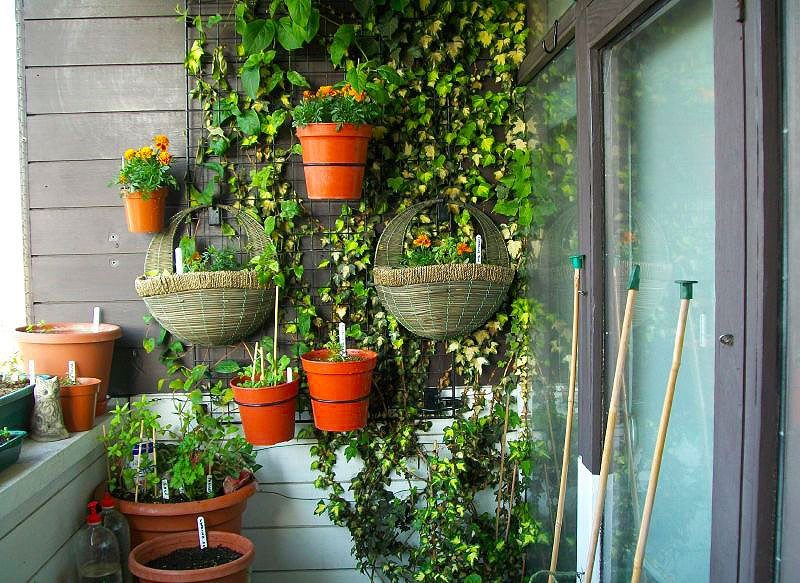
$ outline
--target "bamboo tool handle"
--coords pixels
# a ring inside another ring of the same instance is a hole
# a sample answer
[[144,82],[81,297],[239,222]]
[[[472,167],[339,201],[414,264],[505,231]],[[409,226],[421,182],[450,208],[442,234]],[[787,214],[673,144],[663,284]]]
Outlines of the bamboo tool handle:
[[138,502],[139,484],[139,475],[141,463],[142,451],[142,442],[144,435],[144,421],[141,421],[140,425],[140,429],[137,459],[135,481],[135,502]]
[[677,378],[681,363],[689,305],[693,295],[692,285],[697,281],[676,281],[681,287],[681,299],[675,338],[672,363],[667,383],[648,484],[647,492],[638,537],[631,579],[631,583],[638,583],[642,572],[644,556],[661,465],[676,386]]
[[593,524],[587,557],[584,583],[592,583],[593,570],[603,513],[606,489],[613,451],[613,443],[616,426],[616,421],[625,368],[627,351],[633,320],[635,301],[638,293],[640,272],[639,264],[633,266],[630,276],[617,357],[607,420],[598,489],[594,512]]
[[274,319],[274,327],[273,350],[273,374],[277,377],[278,367],[278,331],[279,309],[279,288],[276,284],[275,289],[275,296]]
[[[157,459],[156,436],[156,430],[154,426],[152,429],[153,453],[152,457],[153,465],[153,470],[157,477],[158,475]],[[154,491],[154,498],[158,498],[158,486],[157,482],[153,485]]]
[[557,569],[557,565],[563,521],[564,508],[569,467],[572,428],[573,424],[578,350],[579,314],[581,271],[585,257],[584,255],[575,255],[570,257],[574,271],[573,278],[573,304],[572,327],[571,356],[569,375],[568,400],[563,451],[558,504],[553,539],[553,544],[548,579],[548,583],[555,583],[555,573]]

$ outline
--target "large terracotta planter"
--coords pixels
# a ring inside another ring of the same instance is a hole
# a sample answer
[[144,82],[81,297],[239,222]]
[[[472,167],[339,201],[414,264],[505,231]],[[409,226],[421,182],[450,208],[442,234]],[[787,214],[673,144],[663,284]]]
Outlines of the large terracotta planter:
[[63,416],[67,432],[81,432],[90,430],[94,425],[98,389],[101,383],[100,379],[94,378],[77,377],[75,385],[61,386],[59,393]]
[[166,201],[168,190],[165,186],[145,194],[138,191],[124,194],[123,199],[128,230],[133,233],[158,233],[163,229],[164,225]]
[[195,532],[197,528],[197,516],[204,516],[207,529],[237,533],[241,533],[242,516],[247,504],[247,499],[256,492],[256,483],[254,481],[232,493],[205,500],[169,504],[139,503],[115,498],[114,501],[120,512],[124,514],[128,521],[131,533],[131,546],[134,547],[145,541],[167,534],[187,532]]
[[[92,323],[75,323],[57,322],[47,324],[47,332],[26,332],[25,327],[16,328],[16,335],[24,365],[27,366],[30,359],[34,361],[36,374],[65,375],[70,360],[75,361],[78,375],[100,379],[95,412],[98,417],[106,412],[106,402],[115,340],[121,337],[122,331],[119,326],[111,324],[101,324],[95,332]],[[35,330],[41,327],[35,326]]]
[[191,570],[164,570],[145,567],[146,563],[167,555],[176,549],[187,548],[198,545],[198,536],[196,531],[162,536],[136,546],[129,555],[128,562],[131,573],[142,583],[249,583],[248,571],[255,557],[254,545],[250,540],[240,535],[227,532],[211,531],[207,533],[209,547],[224,546],[243,554],[239,558],[229,563],[210,568]]
[[295,431],[295,416],[299,383],[299,379],[272,387],[254,388],[240,387],[239,383],[246,379],[242,377],[236,377],[230,381],[230,386],[233,390],[234,400],[238,405],[246,440],[254,445],[271,445],[293,439]]
[[325,361],[329,354],[327,348],[306,353],[300,358],[308,381],[315,427],[322,430],[339,432],[356,430],[366,426],[372,381],[372,376],[377,360],[377,353],[367,350],[347,349],[348,355],[361,358],[358,360],[335,362]]
[[343,124],[340,129],[336,123],[313,123],[297,128],[297,135],[302,146],[303,161],[308,199],[360,200],[368,147],[372,132],[372,125]]

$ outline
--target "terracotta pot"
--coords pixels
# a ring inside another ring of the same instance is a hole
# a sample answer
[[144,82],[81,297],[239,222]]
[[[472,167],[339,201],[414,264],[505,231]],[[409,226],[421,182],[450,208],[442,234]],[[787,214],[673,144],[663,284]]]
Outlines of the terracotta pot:
[[124,194],[123,199],[126,215],[128,230],[133,233],[157,233],[164,229],[166,199],[168,190],[165,186],[145,194],[138,191]]
[[136,546],[129,555],[128,562],[131,573],[138,578],[140,583],[249,583],[248,570],[255,557],[254,546],[250,540],[240,535],[227,532],[209,531],[207,535],[209,547],[224,546],[243,554],[238,559],[226,564],[204,569],[188,570],[163,570],[146,567],[146,563],[167,555],[177,549],[199,545],[197,531],[184,533],[164,535]]
[[242,516],[247,504],[247,499],[255,493],[257,484],[253,481],[233,493],[205,500],[169,504],[139,503],[114,498],[115,505],[126,517],[130,527],[132,547],[161,535],[196,531],[197,527],[196,520],[199,515],[204,516],[207,529],[237,533],[241,532]]
[[372,134],[372,125],[343,124],[340,129],[336,123],[313,123],[306,126],[297,128],[297,135],[301,143],[308,199],[360,200],[369,142]]
[[77,377],[75,385],[60,387],[60,400],[66,429],[71,433],[87,431],[94,426],[96,405],[98,389],[101,381],[96,378]]
[[230,386],[233,390],[235,402],[239,405],[239,410],[246,440],[254,445],[271,445],[293,439],[295,432],[295,416],[299,383],[299,379],[272,387],[254,388],[241,387],[237,384],[250,379],[246,377],[236,377],[230,381]]
[[373,372],[377,361],[377,353],[367,350],[347,349],[348,355],[360,357],[360,360],[337,362],[331,362],[324,360],[329,354],[327,348],[306,353],[301,358],[302,365],[307,377],[315,426],[320,430],[341,432],[359,429],[366,425]]
[[98,378],[101,382],[98,391],[95,413],[98,417],[106,412],[106,402],[115,340],[121,337],[122,331],[119,326],[111,324],[101,324],[96,332],[91,323],[72,323],[58,322],[47,324],[48,332],[26,332],[24,327],[16,328],[16,335],[25,367],[33,359],[37,374],[62,375],[67,368],[68,361],[72,360],[76,362],[77,372],[80,376]]

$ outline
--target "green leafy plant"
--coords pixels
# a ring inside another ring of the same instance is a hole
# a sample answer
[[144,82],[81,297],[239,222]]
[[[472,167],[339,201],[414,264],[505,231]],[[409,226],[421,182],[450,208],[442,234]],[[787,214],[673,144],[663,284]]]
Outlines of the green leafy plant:
[[197,249],[196,241],[190,237],[182,237],[180,243],[180,247],[187,258],[184,262],[184,267],[187,272],[239,271],[244,268],[237,259],[236,253],[228,249],[222,248],[218,248],[210,244],[201,254]]
[[7,427],[3,427],[0,431],[0,444],[2,444],[8,441],[12,438],[11,433]]
[[140,192],[143,199],[148,199],[151,192],[165,186],[177,188],[177,181],[170,173],[170,164],[173,158],[168,151],[169,141],[166,135],[156,135],[153,140],[153,145],[146,145],[137,150],[132,148],[125,151],[123,155],[123,165],[116,178],[109,186],[116,184],[120,186],[121,195],[136,192]]
[[350,83],[343,82],[333,86],[322,86],[314,93],[306,90],[303,95],[303,99],[292,111],[293,124],[297,127],[302,127],[312,123],[336,123],[340,125],[347,123],[358,125],[371,124],[377,121],[380,111],[376,103],[363,91],[357,91]]
[[[287,372],[291,364],[291,359],[286,355],[282,355],[276,360],[271,352],[264,353],[263,344],[270,345],[273,341],[266,336],[262,341],[261,346],[257,342],[251,354],[251,364],[240,369],[235,361],[224,361],[214,370],[218,372],[235,372],[243,379],[237,384],[242,387],[252,388],[273,387],[286,382]],[[231,371],[231,365],[236,365],[235,369]]]
[[36,323],[28,324],[25,328],[25,332],[32,333],[52,333],[54,330],[53,325],[49,324],[44,320],[40,320]]

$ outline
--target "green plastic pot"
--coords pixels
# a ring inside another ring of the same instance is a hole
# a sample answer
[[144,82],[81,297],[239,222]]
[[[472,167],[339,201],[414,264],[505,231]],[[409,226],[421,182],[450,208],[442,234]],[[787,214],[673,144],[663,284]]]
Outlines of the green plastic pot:
[[34,402],[33,393],[34,384],[32,384],[0,397],[0,430],[4,427],[26,431],[30,430],[30,421]]
[[20,455],[23,440],[27,433],[26,431],[10,431],[12,438],[4,443],[0,444],[0,471],[2,471],[16,463]]

